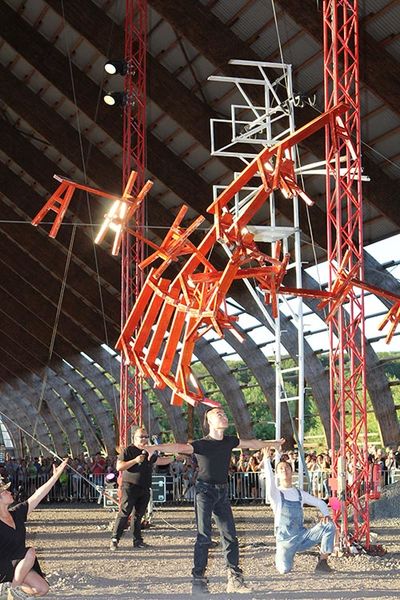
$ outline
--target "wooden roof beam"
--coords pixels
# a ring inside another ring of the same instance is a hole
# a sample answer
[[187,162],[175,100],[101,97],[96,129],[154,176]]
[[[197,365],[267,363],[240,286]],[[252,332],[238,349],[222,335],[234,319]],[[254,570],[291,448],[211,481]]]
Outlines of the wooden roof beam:
[[[174,0],[173,4],[160,0],[148,0],[151,6],[178,31],[190,41],[207,59],[224,73],[229,75],[233,74],[232,66],[227,63],[233,58],[249,60],[262,60],[259,56],[203,5],[195,0]],[[371,177],[371,181],[364,185],[364,198],[396,225],[400,226],[400,212],[398,208],[398,184],[375,166],[374,162],[364,152],[363,161],[365,173]],[[322,159],[324,155],[324,133],[320,131],[313,135],[311,144],[306,140],[304,146]],[[298,110],[296,114],[296,126],[300,127],[315,118],[316,113],[310,106]],[[263,57],[263,60],[268,61],[270,57]],[[236,67],[235,74],[240,71]],[[202,27],[197,26],[202,22]]]

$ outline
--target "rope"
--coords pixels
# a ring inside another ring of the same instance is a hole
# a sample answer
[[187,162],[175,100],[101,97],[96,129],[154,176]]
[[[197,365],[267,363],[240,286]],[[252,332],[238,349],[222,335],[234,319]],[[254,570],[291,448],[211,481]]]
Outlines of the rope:
[[[48,447],[37,438],[17,423],[10,417],[2,411],[0,409],[0,415],[5,418],[15,426],[23,433],[31,438],[37,443],[45,449],[48,453],[56,458],[61,462],[64,460],[55,452]],[[104,496],[111,500],[116,504],[118,504],[118,501],[104,491],[103,487],[95,484],[83,475],[68,463],[68,469],[75,473],[80,477],[94,489],[99,493],[99,499],[101,502],[101,497]]]
[[56,338],[64,295],[66,286],[67,277],[72,255],[72,250],[75,238],[76,228],[74,227],[71,234],[70,240],[64,272],[60,293],[58,301],[56,314],[51,337],[47,362],[45,369],[45,373],[43,378],[37,411],[37,415],[35,421],[33,429],[33,434],[35,437],[39,418],[39,417],[43,402],[45,390],[47,383],[48,376]]

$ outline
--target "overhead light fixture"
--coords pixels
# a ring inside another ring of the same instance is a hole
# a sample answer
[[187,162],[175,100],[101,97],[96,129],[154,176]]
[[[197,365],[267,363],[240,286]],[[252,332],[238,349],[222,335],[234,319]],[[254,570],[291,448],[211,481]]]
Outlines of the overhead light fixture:
[[129,101],[130,96],[125,92],[114,92],[110,91],[105,93],[103,97],[103,101],[109,106],[122,107],[126,106],[130,103],[133,107],[135,103],[133,98]]
[[109,60],[105,63],[104,68],[104,69],[108,74],[113,75],[118,74],[123,76],[127,74],[128,69],[128,65],[126,61],[123,59],[119,59],[115,60]]

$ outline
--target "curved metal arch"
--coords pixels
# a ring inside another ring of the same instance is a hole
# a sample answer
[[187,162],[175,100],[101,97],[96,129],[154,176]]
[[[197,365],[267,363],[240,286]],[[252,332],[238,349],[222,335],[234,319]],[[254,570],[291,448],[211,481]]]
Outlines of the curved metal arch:
[[[387,377],[377,355],[369,341],[366,339],[366,384],[376,418],[378,422],[384,445],[395,444],[400,437],[400,425],[397,415],[392,393],[389,384]],[[384,287],[395,293],[399,293],[399,286],[397,280],[389,273],[370,255],[364,251],[364,258],[366,279],[370,282],[380,287]],[[317,281],[308,274],[304,272],[303,278],[306,286],[311,289],[319,289]],[[318,302],[310,298],[305,298],[304,301],[309,308],[323,319],[321,312],[317,307]],[[390,304],[384,299],[380,300],[389,308]]]
[[[275,415],[275,378],[275,371],[266,357],[248,333],[243,330],[237,323],[235,328],[243,338],[243,343],[228,330],[225,333],[225,339],[237,353],[253,374],[265,397],[265,401],[273,416]],[[282,407],[282,420],[281,425],[282,437],[284,437],[289,447],[294,446],[294,440],[292,426],[286,403]]]
[[[82,446],[76,422],[66,408],[60,397],[59,397],[55,391],[48,386],[42,391],[43,383],[40,377],[35,374],[31,373],[29,377],[32,383],[32,387],[35,391],[38,399],[38,405],[42,397],[42,407],[46,404],[51,414],[54,421],[66,437],[69,445],[69,451],[74,455],[80,452]],[[51,378],[51,371],[49,368],[50,376]],[[49,378],[46,382],[49,383]]]
[[186,443],[188,439],[188,434],[187,425],[181,408],[171,405],[171,390],[168,388],[164,389],[153,389],[167,416],[174,438],[177,443]]
[[7,429],[11,438],[11,440],[14,452],[11,456],[18,457],[18,458],[22,456],[22,447],[19,432],[20,431],[17,426],[7,419],[4,419],[3,422]]
[[[97,438],[94,427],[90,421],[89,417],[86,412],[84,407],[75,391],[69,385],[69,383],[54,373],[48,377],[48,382],[55,394],[59,398],[63,408],[66,411],[70,410],[72,415],[69,413],[68,417],[72,419],[78,429],[80,428],[81,434],[88,451],[92,455],[99,451],[100,442]],[[80,443],[80,448],[72,449],[73,456],[82,451]]]
[[74,369],[70,367],[65,363],[59,363],[56,370],[69,384],[73,388],[77,391],[84,400],[91,412],[92,417],[99,428],[107,454],[113,454],[115,447],[115,441],[112,430],[112,419],[109,413],[97,395],[84,380],[82,376]]
[[[103,395],[106,400],[108,400],[110,407],[113,411],[115,418],[119,418],[119,392],[115,385],[119,378],[119,364],[103,347],[92,347],[86,354],[113,378],[114,382],[112,381],[96,367],[90,363],[83,357],[78,355],[69,361],[74,363],[77,367],[95,386]],[[143,395],[143,411],[144,423],[148,431],[153,434],[158,435],[160,431],[158,421],[150,402],[146,394]],[[115,403],[110,400],[111,397],[115,398]]]
[[[55,447],[55,440],[62,440],[62,433],[60,428],[46,409],[38,413],[37,409],[29,398],[32,398],[32,390],[24,381],[20,380],[7,384],[8,388],[7,394],[9,398],[13,398],[13,407],[23,404],[25,412],[30,417],[29,425],[27,429],[28,433],[33,434],[33,428],[35,423],[37,423],[37,436],[39,440],[43,442],[38,433],[45,438],[47,447]],[[60,444],[58,449],[61,449]]]
[[[34,409],[32,405],[19,391],[9,384],[3,383],[1,386],[0,400],[3,412],[17,423],[20,422],[22,427],[31,434],[33,424],[37,419],[38,423],[36,436],[39,441],[47,447],[53,446],[53,435],[49,426],[44,416],[38,414]],[[27,435],[26,442],[31,452],[34,451],[34,455],[40,454],[40,445]],[[22,408],[16,412],[16,407]]]
[[[330,414],[329,401],[330,393],[328,373],[311,347],[305,340],[304,347],[305,378],[309,387],[311,388],[321,420],[322,425],[325,433],[326,439],[329,439],[330,431]],[[293,360],[297,363],[297,354],[298,350],[297,335],[297,329],[290,320],[280,312],[281,326],[281,342]],[[235,299],[249,314],[253,315],[271,331],[271,328],[267,320],[260,310],[257,304],[250,295],[243,290],[240,291],[236,290],[232,295]],[[268,312],[271,314],[269,307],[267,307]]]

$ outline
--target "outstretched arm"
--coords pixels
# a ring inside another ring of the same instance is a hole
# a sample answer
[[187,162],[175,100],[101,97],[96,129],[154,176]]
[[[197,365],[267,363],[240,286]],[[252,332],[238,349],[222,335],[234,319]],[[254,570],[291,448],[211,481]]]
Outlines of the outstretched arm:
[[252,439],[248,440],[240,439],[238,447],[240,448],[254,450],[261,450],[265,448],[279,446],[283,444],[285,440],[283,438],[279,440],[264,440]]
[[156,451],[163,452],[167,454],[191,454],[195,451],[192,445],[188,443],[185,444],[181,443],[166,443],[162,444],[151,445],[145,446],[145,450],[150,454]]
[[41,486],[29,497],[28,502],[28,514],[30,514],[37,506],[43,498],[47,495],[59,478],[67,465],[69,459],[65,459],[57,467],[53,464],[53,474],[48,481]]
[[273,473],[270,459],[268,453],[269,448],[268,447],[264,449],[263,467],[264,467],[263,471],[265,476],[266,494],[270,501],[274,510],[280,502],[280,494],[279,490],[276,485],[275,474]]

